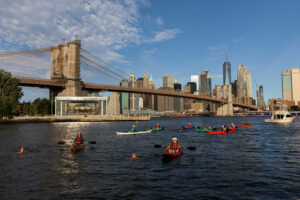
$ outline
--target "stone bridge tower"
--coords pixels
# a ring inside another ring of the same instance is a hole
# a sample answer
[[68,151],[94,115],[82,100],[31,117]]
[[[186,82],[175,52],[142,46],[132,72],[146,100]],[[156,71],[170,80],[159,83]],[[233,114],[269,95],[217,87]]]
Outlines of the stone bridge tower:
[[228,103],[226,104],[216,104],[216,112],[217,116],[231,116],[233,115],[233,111],[232,94],[232,86],[230,85],[218,85],[215,87],[216,93],[216,97],[218,98],[227,99],[228,101]]
[[50,90],[50,97],[54,98],[56,96],[83,96],[82,87],[80,73],[80,56],[81,40],[74,40],[76,41],[69,42],[65,44],[56,46],[51,49],[52,53],[51,74],[51,80],[61,80],[65,81],[65,88],[59,91]]

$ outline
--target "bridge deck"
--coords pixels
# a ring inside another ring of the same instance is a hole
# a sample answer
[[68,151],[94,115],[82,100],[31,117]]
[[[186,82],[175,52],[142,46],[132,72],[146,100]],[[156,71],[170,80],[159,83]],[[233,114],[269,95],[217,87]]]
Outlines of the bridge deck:
[[[138,88],[124,87],[112,85],[96,84],[83,82],[83,86],[85,90],[106,91],[124,92],[135,93],[139,93],[156,95],[176,97],[187,98],[212,102],[219,103],[224,103],[224,104],[228,103],[228,100],[224,99],[220,99],[218,98],[201,95],[188,94],[186,93],[173,92],[162,90],[152,89]],[[26,77],[14,77],[16,78],[20,81],[20,85],[22,86],[39,87],[47,87],[49,88],[54,87],[61,88],[65,86],[65,81],[61,80],[42,79]],[[257,107],[252,105],[243,104],[233,101],[233,105],[236,106],[257,110]]]

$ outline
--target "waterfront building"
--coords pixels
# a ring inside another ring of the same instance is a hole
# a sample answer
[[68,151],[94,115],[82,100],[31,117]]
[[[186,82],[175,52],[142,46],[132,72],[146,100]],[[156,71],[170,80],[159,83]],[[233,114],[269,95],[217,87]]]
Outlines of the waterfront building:
[[201,71],[200,78],[200,94],[204,95],[211,96],[211,88],[212,90],[211,86],[212,84],[211,82],[211,78],[209,72],[210,71],[203,71],[202,73]]
[[190,85],[190,93],[193,94],[194,94],[195,91],[196,93],[197,86],[196,88],[196,83],[194,82],[188,82],[187,85]]
[[[152,109],[152,95],[150,94],[145,94],[143,95],[144,97],[143,108],[150,109]],[[151,89],[150,86],[149,80],[147,72],[145,72],[143,82],[143,88]],[[153,87],[154,85],[154,81],[152,81],[153,83]]]
[[231,84],[231,64],[229,61],[228,63],[227,56],[226,54],[226,60],[223,64],[223,85],[227,85]]
[[74,115],[107,115],[108,113],[108,97],[93,96],[75,97],[64,97],[58,96],[60,97],[55,97],[55,116]]
[[199,84],[200,86],[199,80],[199,76],[197,75],[191,75],[190,82],[192,82],[196,83],[196,91],[199,91]]
[[174,79],[172,75],[164,74],[163,77],[163,87],[174,88]]
[[300,69],[298,68],[293,68],[285,72],[282,72],[282,96],[283,100],[295,101],[296,105],[300,100]]
[[[174,111],[179,112],[181,112],[183,109],[183,102],[184,104],[183,98],[174,97]],[[177,92],[181,92],[181,84],[179,83],[175,80],[174,87],[174,91]]]
[[[120,95],[120,113],[123,114],[125,110],[126,110],[126,111],[130,109],[130,102],[129,93],[127,92],[121,92]],[[127,79],[122,79],[120,83],[120,86],[123,87],[128,87],[129,85],[129,83]]]
[[[170,111],[174,111],[174,99],[173,97],[157,95],[157,111],[160,112]],[[160,88],[159,89],[159,90],[172,91],[174,91],[173,88],[166,87],[162,87]]]
[[[143,104],[139,103],[141,102],[141,98],[144,99],[144,94],[138,94],[137,92],[136,97],[136,101],[137,109],[143,109]],[[136,82],[136,87],[139,88],[143,88],[144,84],[144,78],[141,77],[137,79]]]

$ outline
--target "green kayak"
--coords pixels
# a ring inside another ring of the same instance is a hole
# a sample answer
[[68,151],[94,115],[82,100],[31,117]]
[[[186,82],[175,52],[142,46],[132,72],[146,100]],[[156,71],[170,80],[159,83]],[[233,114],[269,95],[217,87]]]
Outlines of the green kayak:
[[211,129],[196,129],[196,132],[204,132],[213,131]]
[[164,127],[160,127],[162,128],[150,128],[147,130],[158,131],[164,130]]

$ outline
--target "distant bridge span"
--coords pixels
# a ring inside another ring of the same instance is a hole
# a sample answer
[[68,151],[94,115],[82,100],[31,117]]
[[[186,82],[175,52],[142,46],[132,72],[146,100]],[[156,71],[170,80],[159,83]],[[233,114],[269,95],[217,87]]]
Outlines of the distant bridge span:
[[[176,97],[187,98],[191,99],[207,101],[216,103],[227,104],[229,100],[212,97],[201,95],[197,95],[185,93],[173,92],[163,90],[153,89],[138,88],[124,87],[112,85],[99,84],[89,83],[82,82],[82,89],[92,91],[106,91],[121,92],[138,93],[156,95]],[[45,79],[25,77],[17,77],[18,76],[14,77],[16,78],[20,81],[20,85],[23,86],[33,87],[50,88],[55,88],[62,89],[65,87],[66,81],[64,80],[57,80]],[[233,101],[233,105],[245,108],[256,110],[259,109],[255,106],[251,105],[243,104]]]

